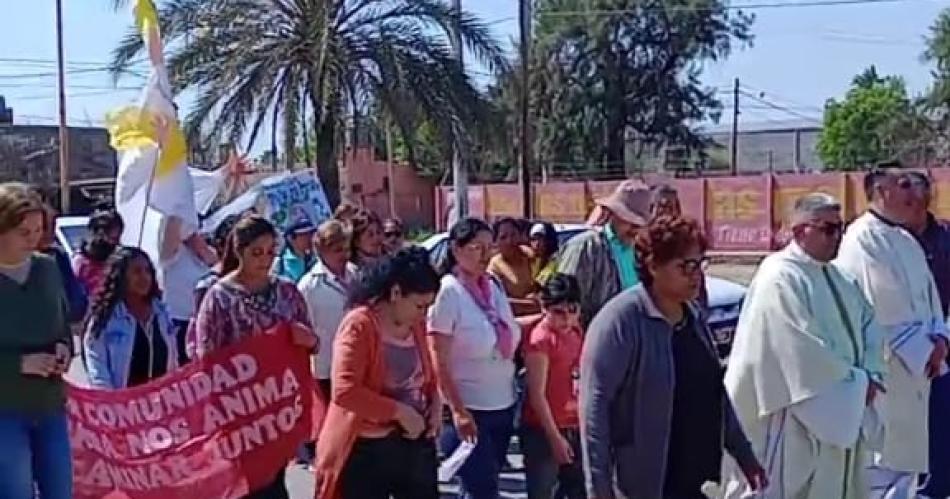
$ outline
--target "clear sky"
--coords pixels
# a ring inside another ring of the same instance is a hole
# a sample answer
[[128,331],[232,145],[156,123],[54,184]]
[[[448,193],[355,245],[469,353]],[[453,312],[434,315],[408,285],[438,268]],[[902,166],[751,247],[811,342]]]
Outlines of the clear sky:
[[[820,118],[820,108],[827,99],[843,95],[852,77],[872,63],[883,73],[904,76],[912,92],[922,92],[930,83],[929,69],[920,61],[924,37],[940,10],[950,7],[950,0],[900,0],[893,3],[759,9],[753,29],[756,38],[753,46],[736,52],[727,61],[706,67],[705,83],[726,90],[737,76],[747,88],[763,93],[766,100],[786,109],[780,110],[744,98],[742,124]],[[3,26],[0,30],[0,93],[15,110],[16,122],[39,124],[55,123],[56,107],[54,0],[3,0]],[[66,59],[70,61],[68,113],[71,125],[98,125],[107,111],[132,101],[142,80],[133,76],[122,79],[115,88],[110,77],[98,69],[110,59],[110,52],[130,24],[130,12],[112,12],[110,0],[65,0]],[[492,22],[497,34],[507,40],[516,35],[517,0],[463,0],[463,6]],[[805,0],[734,0],[732,5],[799,2]]]

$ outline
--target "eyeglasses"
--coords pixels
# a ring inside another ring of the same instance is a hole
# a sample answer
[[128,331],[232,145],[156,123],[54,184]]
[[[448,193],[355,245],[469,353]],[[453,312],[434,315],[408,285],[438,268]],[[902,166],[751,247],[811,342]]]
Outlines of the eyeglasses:
[[709,257],[701,257],[699,258],[684,259],[678,265],[682,272],[686,274],[691,274],[700,271],[704,271],[708,269],[709,263]]
[[843,233],[844,228],[844,224],[840,222],[836,223],[812,223],[806,224],[809,226],[820,232],[821,232],[827,236],[837,236]]
[[398,231],[387,231],[389,232],[384,232],[384,236],[388,238],[393,238],[402,237],[402,232]]

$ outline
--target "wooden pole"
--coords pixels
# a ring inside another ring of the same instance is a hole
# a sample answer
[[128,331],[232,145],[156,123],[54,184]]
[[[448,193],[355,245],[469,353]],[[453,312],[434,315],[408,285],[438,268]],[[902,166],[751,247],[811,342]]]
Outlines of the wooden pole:
[[734,79],[733,102],[733,117],[731,143],[731,153],[730,172],[732,176],[738,176],[738,130],[739,104],[740,82],[738,78]]
[[388,184],[389,209],[391,218],[398,218],[395,199],[396,193],[395,168],[393,158],[392,137],[391,124],[389,118],[384,118],[385,122],[385,143],[387,158],[387,174],[389,179]]
[[532,148],[530,137],[530,79],[532,44],[532,24],[531,0],[520,0],[519,16],[520,20],[520,40],[522,69],[521,80],[521,152],[520,162],[521,171],[523,215],[525,219],[532,219],[532,202],[530,156]]
[[[468,200],[468,174],[466,166],[462,160],[460,152],[457,147],[453,147],[452,156],[453,190],[454,192],[454,206],[458,221],[468,216],[469,211]],[[455,29],[451,34],[451,43],[457,59],[460,69],[464,71],[464,61],[461,34],[459,30]],[[457,20],[460,20],[462,11],[461,0],[452,0],[452,8]]]
[[68,126],[67,121],[65,70],[63,32],[63,11],[62,0],[56,0],[56,21],[58,78],[59,124],[59,169],[60,176],[59,181],[61,200],[60,212],[65,215],[70,214],[70,184]]

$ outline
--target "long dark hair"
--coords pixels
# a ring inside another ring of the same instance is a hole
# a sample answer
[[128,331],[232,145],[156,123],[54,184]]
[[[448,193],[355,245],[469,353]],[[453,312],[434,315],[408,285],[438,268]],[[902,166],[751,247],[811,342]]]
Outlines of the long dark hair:
[[382,220],[376,213],[366,210],[361,210],[351,217],[349,221],[351,227],[350,254],[351,262],[359,264],[361,257],[359,247],[360,241],[364,233],[366,233],[372,225],[377,225],[382,231]]
[[402,249],[391,255],[385,255],[360,271],[359,276],[349,295],[349,305],[352,307],[369,305],[389,299],[391,291],[395,286],[399,286],[403,294],[417,294],[434,293],[438,291],[440,284],[439,276],[429,261],[427,250],[416,247]]
[[118,303],[126,298],[127,290],[127,279],[128,271],[133,261],[140,258],[145,260],[152,278],[152,286],[147,297],[151,300],[161,297],[161,292],[158,285],[154,264],[146,253],[138,248],[132,247],[121,247],[108,259],[106,278],[93,301],[89,317],[87,330],[94,338],[98,338]]
[[91,215],[87,227],[89,233],[87,238],[83,243],[81,249],[81,253],[93,261],[106,262],[115,251],[116,245],[109,240],[109,233],[116,230],[122,231],[124,228],[124,223],[118,212],[113,209],[103,209],[95,212]]
[[264,236],[278,237],[274,225],[265,218],[258,215],[247,215],[236,223],[231,233],[230,240],[222,262],[221,275],[224,276],[236,271],[240,264],[240,254],[256,240]]
[[451,273],[454,268],[458,263],[452,250],[454,246],[463,246],[473,241],[481,232],[487,232],[494,235],[491,227],[483,220],[475,218],[466,218],[456,223],[449,232],[448,241],[448,246],[445,257],[439,268],[439,272],[443,275]]

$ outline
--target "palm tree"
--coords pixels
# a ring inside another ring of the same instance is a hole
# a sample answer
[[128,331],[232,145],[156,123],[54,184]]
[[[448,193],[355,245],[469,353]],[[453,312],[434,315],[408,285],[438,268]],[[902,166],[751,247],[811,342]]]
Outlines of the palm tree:
[[[337,202],[339,181],[335,158],[341,138],[341,124],[348,115],[357,123],[377,105],[392,117],[405,142],[411,145],[420,118],[437,123],[441,137],[471,159],[476,135],[488,127],[491,116],[483,97],[454,57],[449,35],[458,31],[468,54],[492,73],[507,70],[508,62],[487,25],[468,12],[458,13],[440,0],[168,0],[160,8],[159,15],[166,46],[170,47],[169,68],[175,89],[193,91],[197,97],[184,122],[188,135],[199,136],[201,131],[237,143],[246,138],[249,150],[266,119],[282,124],[287,161],[292,164],[300,121],[312,117],[318,169],[332,203]],[[112,67],[116,73],[129,65],[143,49],[141,37],[133,29],[115,50]]]

